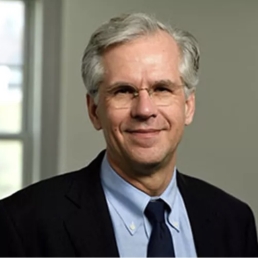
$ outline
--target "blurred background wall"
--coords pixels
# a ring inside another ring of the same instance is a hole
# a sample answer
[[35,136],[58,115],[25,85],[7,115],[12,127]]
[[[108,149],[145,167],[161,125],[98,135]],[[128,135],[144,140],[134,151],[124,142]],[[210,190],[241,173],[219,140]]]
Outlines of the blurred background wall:
[[101,132],[96,132],[89,121],[85,104],[85,93],[80,74],[80,63],[83,51],[92,32],[103,22],[113,16],[122,12],[141,11],[153,13],[162,21],[169,21],[176,26],[189,31],[198,39],[201,49],[201,65],[200,82],[197,89],[197,108],[194,122],[190,127],[186,128],[185,135],[179,150],[177,166],[181,172],[201,178],[223,189],[248,203],[252,207],[258,222],[258,168],[257,164],[258,158],[258,66],[258,0],[252,0],[146,0],[62,0],[62,6],[61,75],[60,104],[60,120],[58,173],[74,170],[84,166],[94,158],[105,146]]

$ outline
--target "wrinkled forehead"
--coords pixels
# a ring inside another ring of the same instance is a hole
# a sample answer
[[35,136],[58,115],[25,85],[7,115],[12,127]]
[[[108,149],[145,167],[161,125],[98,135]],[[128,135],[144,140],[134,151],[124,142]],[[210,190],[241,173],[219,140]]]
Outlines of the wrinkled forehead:
[[101,61],[104,69],[104,77],[103,79],[109,83],[115,83],[115,81],[124,80],[134,81],[146,79],[159,80],[169,80],[177,82],[180,77],[179,72],[180,53],[179,48],[175,40],[168,33],[160,31],[158,33],[142,36],[127,42],[125,42],[111,46],[103,52]]

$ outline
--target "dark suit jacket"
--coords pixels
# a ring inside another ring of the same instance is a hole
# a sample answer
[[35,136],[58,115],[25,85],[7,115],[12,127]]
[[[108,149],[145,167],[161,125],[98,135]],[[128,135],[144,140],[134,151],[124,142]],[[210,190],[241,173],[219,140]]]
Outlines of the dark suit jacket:
[[[59,176],[40,182],[20,191],[12,196],[0,201],[0,256],[71,256],[112,257],[119,256],[111,220],[104,194],[100,181],[100,166],[103,156],[102,152],[89,166],[79,171]],[[214,256],[258,256],[257,238],[253,214],[247,205],[222,191],[200,180],[178,173],[177,180],[179,188],[184,200],[191,224],[197,255],[209,257]]]

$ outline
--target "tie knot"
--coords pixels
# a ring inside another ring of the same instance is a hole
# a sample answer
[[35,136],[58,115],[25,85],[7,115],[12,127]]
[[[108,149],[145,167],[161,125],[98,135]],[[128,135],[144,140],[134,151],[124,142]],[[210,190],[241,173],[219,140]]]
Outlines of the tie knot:
[[164,201],[160,199],[159,199],[155,201],[150,201],[147,206],[145,210],[145,214],[148,219],[152,225],[157,222],[165,222],[164,216],[165,208],[166,210],[166,205]]

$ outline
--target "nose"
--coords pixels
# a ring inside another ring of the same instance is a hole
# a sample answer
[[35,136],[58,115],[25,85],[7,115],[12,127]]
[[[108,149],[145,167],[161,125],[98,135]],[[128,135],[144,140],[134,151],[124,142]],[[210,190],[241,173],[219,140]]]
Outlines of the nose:
[[131,114],[133,118],[142,119],[140,120],[145,120],[151,117],[156,117],[157,115],[157,107],[154,103],[152,99],[147,90],[140,90],[138,95],[134,100],[132,104]]

